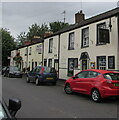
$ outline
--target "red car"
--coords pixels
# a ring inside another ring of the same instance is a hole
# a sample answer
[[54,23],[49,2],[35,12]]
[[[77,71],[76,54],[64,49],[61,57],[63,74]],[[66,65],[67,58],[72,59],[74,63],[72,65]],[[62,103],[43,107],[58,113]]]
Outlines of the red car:
[[117,72],[110,71],[104,70],[91,69],[87,70],[84,70],[78,73],[74,76],[65,81],[64,91],[68,94],[71,94],[72,92],[76,92],[85,94],[90,95],[93,101],[98,102],[102,99],[100,98],[104,98],[112,96],[119,96],[119,73]]

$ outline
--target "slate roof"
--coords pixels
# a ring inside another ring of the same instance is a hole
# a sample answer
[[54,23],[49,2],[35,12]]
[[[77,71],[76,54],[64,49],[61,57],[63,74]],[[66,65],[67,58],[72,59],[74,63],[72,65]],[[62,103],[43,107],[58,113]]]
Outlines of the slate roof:
[[112,17],[112,16],[119,15],[119,7],[116,8],[101,14],[94,16],[90,18],[86,19],[78,24],[75,24],[68,27],[60,30],[53,34],[47,37],[44,38],[47,38],[52,37],[56,35],[62,34],[62,33],[70,31],[81,27],[89,24],[94,23],[101,20]]

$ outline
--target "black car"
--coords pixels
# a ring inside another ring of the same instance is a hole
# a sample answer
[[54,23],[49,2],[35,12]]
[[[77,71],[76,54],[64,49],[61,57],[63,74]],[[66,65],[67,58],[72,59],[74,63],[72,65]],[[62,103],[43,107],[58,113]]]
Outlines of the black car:
[[30,82],[35,82],[37,86],[38,85],[44,83],[53,83],[51,84],[56,85],[57,79],[58,79],[56,70],[54,68],[43,66],[45,67],[41,66],[38,66],[36,67],[31,71],[27,73],[27,80],[28,84]]
[[11,98],[10,100],[9,98],[9,103],[8,107],[7,104],[3,101],[5,100],[0,100],[0,119],[3,120],[9,120],[7,119],[12,120],[16,120],[15,116],[17,112],[21,107],[21,101],[20,100],[15,98]]
[[22,73],[18,67],[14,66],[10,66],[5,69],[7,70],[5,70],[3,75],[9,77],[18,77],[22,78]]

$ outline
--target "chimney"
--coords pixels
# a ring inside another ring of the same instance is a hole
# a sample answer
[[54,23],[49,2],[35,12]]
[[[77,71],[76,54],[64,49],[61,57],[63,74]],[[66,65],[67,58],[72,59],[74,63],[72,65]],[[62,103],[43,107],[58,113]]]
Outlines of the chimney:
[[85,19],[85,15],[83,13],[81,9],[79,14],[79,12],[75,14],[75,24],[79,24],[81,22]]

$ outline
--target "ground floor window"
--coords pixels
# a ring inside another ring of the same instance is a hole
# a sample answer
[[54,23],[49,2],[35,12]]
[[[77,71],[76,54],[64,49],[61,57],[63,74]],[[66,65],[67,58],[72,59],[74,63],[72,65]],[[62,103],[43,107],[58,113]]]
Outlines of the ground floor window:
[[52,67],[52,59],[49,59],[48,62],[48,67]]
[[97,69],[107,70],[106,69],[106,56],[97,56]]
[[74,72],[74,68],[78,68],[78,58],[68,58],[68,76],[73,76]]
[[115,56],[108,56],[108,69],[115,69]]

